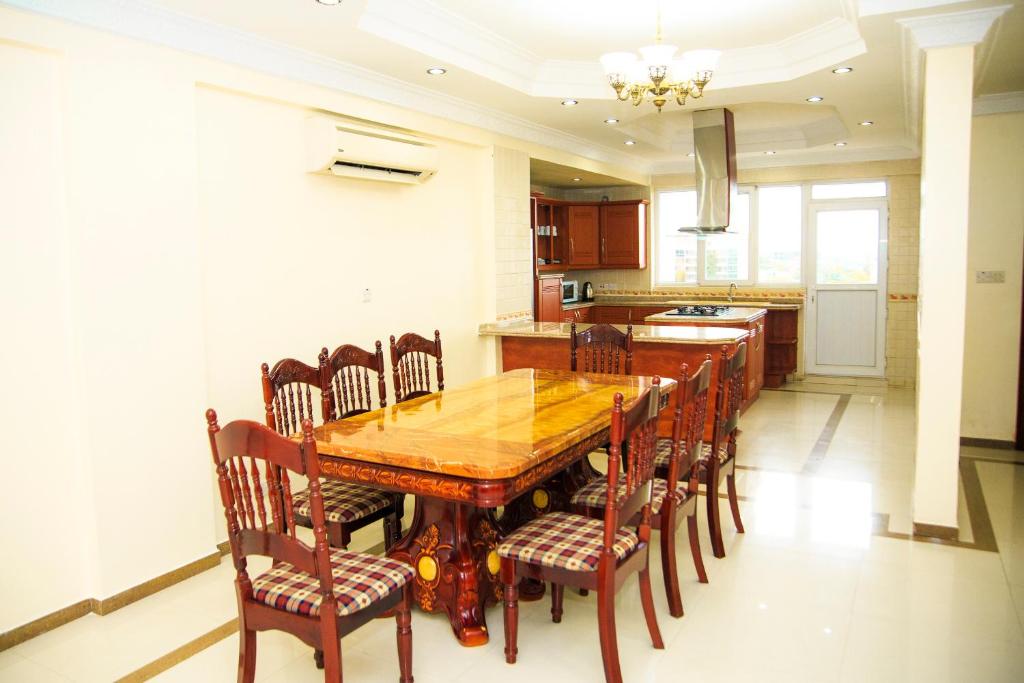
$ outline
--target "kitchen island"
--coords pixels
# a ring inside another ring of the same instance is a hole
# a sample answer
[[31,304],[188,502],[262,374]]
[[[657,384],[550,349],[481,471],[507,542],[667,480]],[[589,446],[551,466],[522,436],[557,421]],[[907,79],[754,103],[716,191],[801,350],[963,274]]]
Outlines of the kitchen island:
[[[749,331],[737,328],[704,326],[635,325],[633,329],[633,350],[632,371],[634,375],[656,375],[678,379],[680,365],[685,362],[695,371],[710,353],[713,364],[712,372],[716,374],[724,351],[731,355],[740,343],[748,339]],[[498,337],[500,371],[525,368],[570,369],[570,323],[518,322],[486,324],[480,326],[479,335]],[[659,433],[669,435],[671,431],[672,411],[665,411],[661,418]],[[704,436],[710,438],[714,410],[709,407]],[[713,374],[709,406],[713,406],[717,389]],[[590,324],[579,324],[577,330],[589,328]],[[745,399],[745,406],[754,400],[754,396]],[[626,325],[616,325],[624,332]]]
[[[763,308],[696,305],[686,305],[680,308],[661,312],[644,317],[644,322],[648,325],[682,326],[702,328],[711,327],[729,327],[745,329],[749,332],[745,384],[745,402],[748,404],[757,398],[765,382],[765,355],[766,351],[765,334],[767,310]],[[696,312],[702,309],[712,314],[702,314]]]

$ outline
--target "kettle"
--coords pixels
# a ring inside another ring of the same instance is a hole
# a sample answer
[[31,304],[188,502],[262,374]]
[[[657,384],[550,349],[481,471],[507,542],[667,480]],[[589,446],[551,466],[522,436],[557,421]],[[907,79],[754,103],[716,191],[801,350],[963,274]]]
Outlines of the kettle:
[[584,301],[589,301],[593,300],[594,296],[594,289],[591,283],[589,281],[584,283],[582,297]]

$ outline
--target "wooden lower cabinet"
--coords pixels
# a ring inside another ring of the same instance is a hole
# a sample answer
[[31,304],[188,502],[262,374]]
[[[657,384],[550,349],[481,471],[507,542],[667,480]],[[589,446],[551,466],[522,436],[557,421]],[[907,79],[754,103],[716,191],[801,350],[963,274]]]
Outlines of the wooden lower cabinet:
[[598,323],[645,325],[644,319],[648,316],[671,310],[671,306],[662,305],[658,306],[593,306],[593,322]]
[[797,366],[798,328],[799,310],[769,309],[766,321],[765,342],[766,347],[764,381],[767,388],[777,388],[785,384],[787,375],[795,373]]
[[535,304],[535,312],[534,319],[539,322],[559,322],[562,318],[562,277],[557,277],[536,279]]

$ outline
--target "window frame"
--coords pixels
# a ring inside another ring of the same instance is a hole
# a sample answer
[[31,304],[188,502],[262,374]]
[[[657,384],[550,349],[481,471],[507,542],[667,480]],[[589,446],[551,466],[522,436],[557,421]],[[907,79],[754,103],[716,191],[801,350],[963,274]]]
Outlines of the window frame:
[[748,233],[747,238],[747,279],[711,279],[706,277],[706,258],[707,236],[703,239],[698,238],[698,257],[697,269],[699,285],[716,286],[728,285],[733,283],[750,286],[756,284],[757,271],[754,256],[757,246],[756,233],[757,185],[737,185],[737,194],[746,194],[749,198]]
[[[662,281],[659,267],[661,242],[660,221],[661,202],[659,195],[663,193],[696,191],[695,186],[666,186],[656,188],[653,192],[653,210],[651,236],[652,250],[652,285],[654,289],[666,289],[690,286],[722,286],[734,282],[738,285],[765,287],[806,287],[811,278],[807,263],[811,212],[813,207],[825,203],[841,205],[845,203],[854,204],[868,200],[884,202],[887,208],[891,197],[891,188],[887,177],[874,178],[855,178],[832,180],[811,180],[770,182],[738,185],[737,192],[750,195],[750,211],[748,241],[748,277],[743,280],[717,280],[705,278],[705,268],[706,238],[697,238],[697,258],[696,279],[692,281]],[[764,187],[801,187],[801,237],[800,280],[792,282],[761,282],[759,268],[759,190]],[[832,199],[812,199],[812,186],[818,185],[870,183],[880,182],[885,184],[885,195],[878,197],[855,197]]]

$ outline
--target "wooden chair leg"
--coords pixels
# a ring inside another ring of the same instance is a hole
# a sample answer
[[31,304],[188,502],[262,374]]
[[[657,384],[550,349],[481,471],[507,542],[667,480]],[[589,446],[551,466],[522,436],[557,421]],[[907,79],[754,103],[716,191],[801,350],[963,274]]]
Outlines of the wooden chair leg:
[[252,630],[246,630],[243,628],[239,633],[238,683],[252,683],[255,678],[256,650],[256,631]]
[[735,478],[735,471],[726,476],[727,490],[732,514],[735,526],[738,533],[745,533],[739,509]]
[[706,499],[709,528],[712,541],[713,555],[717,558],[725,558],[724,543],[722,534],[718,493],[720,484],[718,462],[709,466],[707,473],[707,484]]
[[383,518],[384,547],[386,551],[390,549],[394,542],[394,533],[393,526],[394,522],[393,515],[389,514]]
[[657,621],[653,598],[650,576],[649,565],[639,572],[638,578],[640,586],[641,602],[649,632],[655,649],[664,649],[664,644]]
[[667,502],[661,511],[660,544],[664,583],[671,616],[678,618],[684,615],[680,592],[675,549],[675,519],[676,511],[674,506],[669,506]]
[[705,567],[703,562],[699,536],[698,522],[697,518],[696,509],[687,517],[689,543],[694,564],[697,574],[699,582],[704,583],[708,583],[708,579]]
[[403,590],[403,599],[396,608],[397,637],[398,653],[400,673],[400,683],[413,683],[412,668],[412,636],[410,606],[411,602],[411,588],[407,585]]
[[505,658],[507,663],[515,664],[517,655],[518,603],[518,584],[515,574],[515,567],[514,560],[503,558],[501,564],[501,578],[504,585],[504,606]]
[[622,677],[618,653],[614,606],[614,581],[604,581],[597,591],[598,615],[598,626],[606,683],[622,683]]
[[317,669],[324,669],[324,653],[322,649],[316,649],[314,652],[314,662]]
[[336,609],[334,603],[325,601],[330,607],[329,616],[321,615],[321,643],[324,655],[324,677],[325,683],[342,683],[342,663],[341,642],[335,614]]
[[563,612],[563,603],[564,585],[553,583],[551,585],[551,614],[553,623],[560,623]]
[[328,523],[327,528],[329,545],[334,548],[347,549],[349,538],[342,524],[338,523]]

